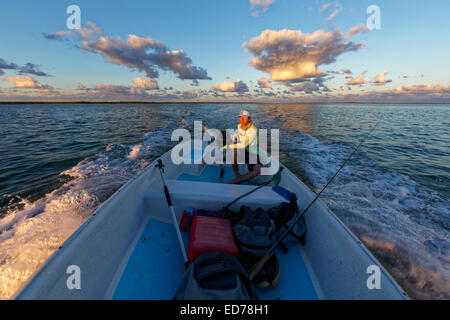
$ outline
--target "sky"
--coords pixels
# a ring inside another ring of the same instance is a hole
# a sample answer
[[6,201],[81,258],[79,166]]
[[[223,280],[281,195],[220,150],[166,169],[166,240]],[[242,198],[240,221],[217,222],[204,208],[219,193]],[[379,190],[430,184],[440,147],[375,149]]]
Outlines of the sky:
[[[4,1],[0,15],[0,101],[125,101],[210,102],[369,102],[450,102],[449,55],[450,5],[448,0],[419,1],[313,0],[167,0],[93,1]],[[80,11],[68,10],[74,4]]]

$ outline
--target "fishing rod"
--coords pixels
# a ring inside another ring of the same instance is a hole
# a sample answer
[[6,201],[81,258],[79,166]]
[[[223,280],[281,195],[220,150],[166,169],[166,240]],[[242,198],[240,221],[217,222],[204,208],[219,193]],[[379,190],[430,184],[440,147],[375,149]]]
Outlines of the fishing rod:
[[294,219],[291,224],[278,240],[274,244],[268,251],[249,271],[249,278],[252,280],[259,272],[264,266],[267,261],[271,258],[275,251],[286,236],[290,233],[292,229],[296,224],[306,213],[319,197],[322,193],[332,181],[345,166],[352,157],[359,149],[366,140],[381,121],[383,117],[380,118],[368,133],[365,137],[347,158],[336,172],[311,202],[303,211],[303,212]]
[[269,184],[282,174],[281,173],[284,168],[285,167],[280,167],[276,174],[272,176],[269,180],[265,182],[251,190],[235,199],[222,208],[220,211],[221,212],[225,210],[230,206],[239,200],[248,195],[256,191]]
[[164,166],[161,159],[157,159],[157,164],[154,166],[159,169],[164,191],[167,204],[172,217],[173,225],[174,225],[180,247],[180,248],[182,252],[185,264],[186,269],[188,267],[189,261],[186,254],[183,240],[179,229],[177,220],[172,203],[167,185],[163,174],[164,170]]

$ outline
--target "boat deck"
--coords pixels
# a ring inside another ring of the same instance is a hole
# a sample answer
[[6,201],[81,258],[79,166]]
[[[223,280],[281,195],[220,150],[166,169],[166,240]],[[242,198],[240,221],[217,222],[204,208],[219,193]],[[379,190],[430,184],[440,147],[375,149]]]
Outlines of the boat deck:
[[[173,298],[184,273],[184,264],[173,225],[156,220],[150,219],[135,248],[121,277],[113,298],[126,300],[131,299],[159,299],[164,300]],[[283,254],[280,250],[277,254],[281,270],[280,279],[277,287],[261,288],[256,287],[260,299],[277,300],[313,300],[318,298],[316,291],[302,256],[300,246],[292,246],[287,254]],[[207,182],[224,182],[234,179],[234,174],[231,167],[225,167],[223,181],[219,178],[220,168],[207,166],[199,176],[182,173],[177,180]],[[188,249],[189,232],[182,232],[186,249]]]

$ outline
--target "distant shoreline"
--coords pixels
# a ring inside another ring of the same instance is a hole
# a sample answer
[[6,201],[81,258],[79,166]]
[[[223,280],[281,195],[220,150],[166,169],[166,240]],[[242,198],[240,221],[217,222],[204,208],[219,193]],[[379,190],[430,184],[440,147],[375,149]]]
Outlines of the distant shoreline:
[[449,102],[341,102],[343,101],[337,102],[257,102],[245,101],[237,102],[233,101],[227,102],[184,102],[162,101],[158,102],[154,101],[153,102],[139,101],[4,101],[0,101],[0,104],[365,104],[382,105],[391,104],[395,105],[412,104],[432,104],[441,105],[450,104],[450,100]]

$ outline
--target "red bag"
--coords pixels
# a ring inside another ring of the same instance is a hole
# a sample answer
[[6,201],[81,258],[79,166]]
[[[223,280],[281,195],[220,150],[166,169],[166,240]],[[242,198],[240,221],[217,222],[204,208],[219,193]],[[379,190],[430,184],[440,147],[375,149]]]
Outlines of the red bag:
[[191,262],[201,254],[208,251],[216,251],[225,252],[236,257],[238,256],[238,247],[235,242],[230,220],[207,216],[194,216],[190,233],[188,254],[188,258]]

